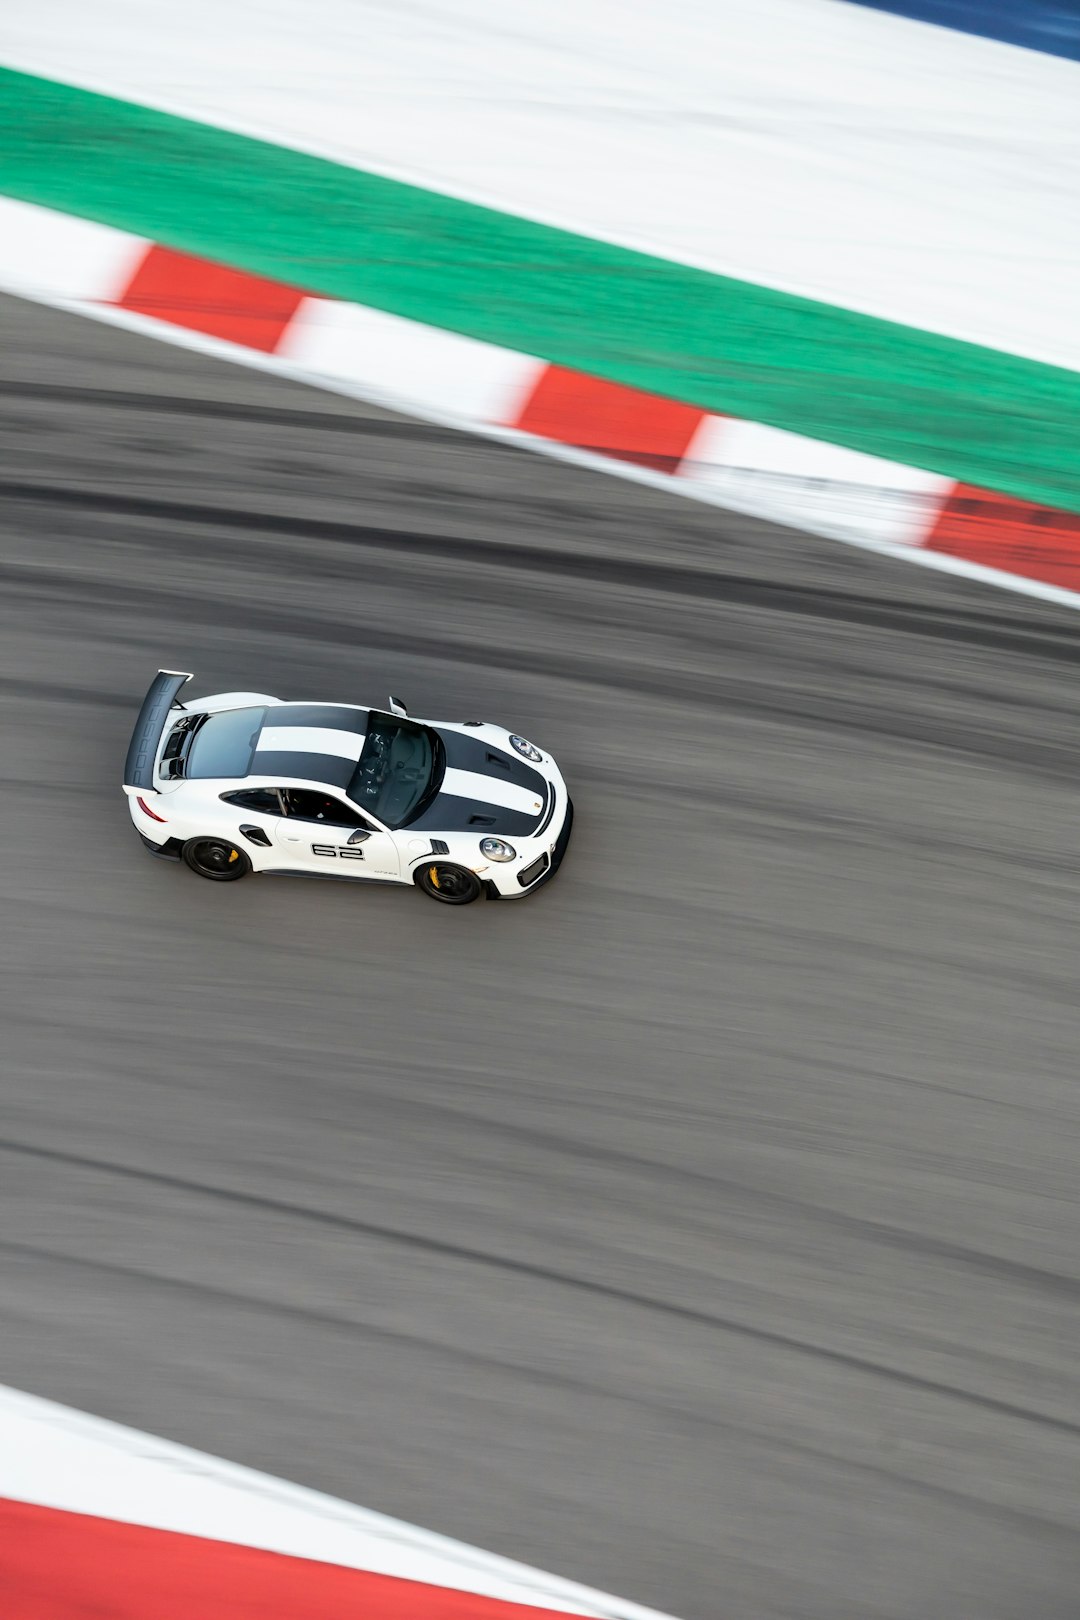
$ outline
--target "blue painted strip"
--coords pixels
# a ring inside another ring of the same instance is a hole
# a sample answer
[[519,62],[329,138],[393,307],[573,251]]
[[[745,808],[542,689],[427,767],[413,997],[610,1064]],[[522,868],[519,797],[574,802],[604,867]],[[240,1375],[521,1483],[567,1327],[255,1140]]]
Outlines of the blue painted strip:
[[1023,47],[1075,61],[1080,61],[1080,0],[852,0],[866,7]]

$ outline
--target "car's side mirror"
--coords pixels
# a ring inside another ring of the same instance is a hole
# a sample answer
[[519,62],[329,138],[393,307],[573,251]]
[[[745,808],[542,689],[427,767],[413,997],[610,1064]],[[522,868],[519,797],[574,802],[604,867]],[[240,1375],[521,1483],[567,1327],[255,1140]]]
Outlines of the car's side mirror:
[[370,831],[365,829],[357,829],[351,833],[347,841],[347,845],[352,845],[359,844],[369,839],[371,835]]
[[401,702],[394,695],[390,694],[389,699],[389,707],[391,712],[404,717],[408,717],[408,711],[406,706]]

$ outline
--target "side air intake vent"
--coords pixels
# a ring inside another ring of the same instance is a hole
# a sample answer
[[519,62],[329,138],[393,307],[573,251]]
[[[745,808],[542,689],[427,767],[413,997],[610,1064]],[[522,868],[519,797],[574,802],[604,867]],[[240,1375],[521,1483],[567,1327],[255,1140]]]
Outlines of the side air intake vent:
[[449,853],[449,847],[447,843],[442,840],[432,838],[431,843],[431,855],[437,855],[444,856]]

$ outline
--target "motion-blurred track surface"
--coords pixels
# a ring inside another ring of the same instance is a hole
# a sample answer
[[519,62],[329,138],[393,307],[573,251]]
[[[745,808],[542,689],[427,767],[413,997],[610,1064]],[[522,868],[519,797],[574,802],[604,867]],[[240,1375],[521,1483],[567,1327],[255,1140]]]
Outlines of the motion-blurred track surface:
[[[1042,1620],[1076,1613],[1080,1256],[1076,986],[1079,621],[1062,611],[876,559],[7,300],[0,371],[2,557],[4,1144],[0,1156],[0,1378],[702,1620],[744,1617]],[[573,785],[580,821],[563,875],[533,902],[453,912],[413,894],[271,878],[220,888],[145,858],[127,822],[117,777],[137,702],[158,663],[198,671],[194,691],[248,686],[294,697],[376,699],[397,690],[419,714],[502,719],[554,749]]]

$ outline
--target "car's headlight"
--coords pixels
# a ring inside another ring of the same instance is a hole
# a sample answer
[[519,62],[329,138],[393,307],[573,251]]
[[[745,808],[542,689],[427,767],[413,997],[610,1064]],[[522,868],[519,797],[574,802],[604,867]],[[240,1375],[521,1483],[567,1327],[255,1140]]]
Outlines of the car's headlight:
[[533,762],[540,762],[543,758],[541,751],[523,737],[516,735],[511,735],[509,740],[514,749],[525,758]]
[[480,848],[483,855],[489,859],[498,862],[506,862],[516,859],[517,853],[513,846],[503,840],[491,837],[481,839]]

